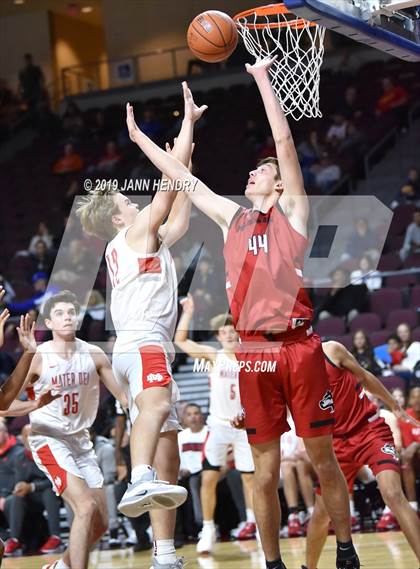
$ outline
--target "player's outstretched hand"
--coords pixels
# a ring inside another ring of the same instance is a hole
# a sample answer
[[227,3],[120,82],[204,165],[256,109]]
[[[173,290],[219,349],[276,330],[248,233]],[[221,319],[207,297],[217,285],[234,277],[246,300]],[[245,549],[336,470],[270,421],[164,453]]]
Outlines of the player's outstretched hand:
[[413,424],[415,426],[420,428],[420,421],[419,421],[410,415],[403,409],[399,406],[393,410],[394,415],[400,420],[404,422]]
[[243,412],[237,415],[233,418],[230,421],[231,426],[235,428],[240,430],[245,429],[245,413],[246,412],[242,411]]
[[[10,316],[10,312],[6,307],[0,314],[0,348],[3,346],[4,342],[4,327],[6,323]],[[6,292],[4,288],[0,286],[0,303],[3,298]]]
[[24,315],[26,316],[21,316],[20,321],[20,325],[17,330],[19,336],[19,340],[25,352],[26,351],[35,352],[37,348],[37,345],[35,337],[35,321],[30,326],[30,318],[28,314]]
[[39,397],[36,401],[37,405],[37,409],[39,409],[49,404],[53,401],[61,397],[61,393],[53,393],[51,389],[50,389],[41,393]]
[[252,64],[246,63],[245,65],[247,72],[255,78],[264,74],[268,72],[274,62],[277,58],[277,56],[272,57],[262,58],[257,58],[255,63],[251,65]]
[[191,316],[194,312],[194,301],[193,296],[189,292],[186,297],[180,301],[180,303],[182,305],[184,313],[191,314]]
[[133,107],[130,103],[126,103],[126,120],[129,136],[133,142],[137,142],[137,137],[141,132],[135,120]]
[[203,113],[207,110],[208,106],[203,104],[200,108],[195,103],[191,91],[188,86],[187,82],[183,80],[182,84],[184,100],[184,115],[186,119],[190,120],[194,123],[200,119]]

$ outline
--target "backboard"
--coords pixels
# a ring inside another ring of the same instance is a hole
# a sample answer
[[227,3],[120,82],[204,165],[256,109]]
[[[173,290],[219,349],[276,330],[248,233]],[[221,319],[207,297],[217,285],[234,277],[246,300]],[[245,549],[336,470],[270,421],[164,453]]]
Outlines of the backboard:
[[356,41],[363,43],[406,61],[420,62],[420,7],[420,0],[284,0],[286,7],[292,12],[297,15],[349,37]]

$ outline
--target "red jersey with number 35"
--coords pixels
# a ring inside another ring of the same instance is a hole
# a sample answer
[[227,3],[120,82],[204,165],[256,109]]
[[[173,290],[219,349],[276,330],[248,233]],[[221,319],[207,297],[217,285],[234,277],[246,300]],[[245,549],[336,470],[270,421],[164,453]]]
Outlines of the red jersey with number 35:
[[304,257],[309,241],[294,229],[286,217],[277,207],[273,207],[266,213],[251,209],[239,208],[231,223],[224,249],[227,282],[226,287],[232,315],[237,330],[249,333],[256,332],[283,332],[298,325],[300,319],[312,319],[313,311],[311,302],[303,286],[303,271]]
[[370,401],[354,374],[348,370],[337,366],[326,357],[326,368],[335,410],[335,422],[333,430],[333,436],[338,437],[347,436],[356,432],[363,428],[368,423],[380,417],[377,406]]

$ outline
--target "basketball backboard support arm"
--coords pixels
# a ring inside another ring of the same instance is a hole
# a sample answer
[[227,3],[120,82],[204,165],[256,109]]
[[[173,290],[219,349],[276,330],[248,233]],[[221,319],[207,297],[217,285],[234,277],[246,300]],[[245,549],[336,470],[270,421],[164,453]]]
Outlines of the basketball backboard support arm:
[[[403,13],[394,14],[396,5],[404,4],[406,9],[408,2],[413,7],[413,2],[392,0],[388,2],[384,0],[374,2],[377,6],[376,16],[374,10],[363,11],[360,5],[374,3],[361,0],[336,0],[332,2],[328,0],[284,0],[286,7],[294,14],[349,37],[358,42],[363,43],[406,61],[416,62],[420,61],[420,19],[413,19]],[[387,17],[382,10],[388,10],[391,14]],[[416,5],[420,2],[416,1]]]

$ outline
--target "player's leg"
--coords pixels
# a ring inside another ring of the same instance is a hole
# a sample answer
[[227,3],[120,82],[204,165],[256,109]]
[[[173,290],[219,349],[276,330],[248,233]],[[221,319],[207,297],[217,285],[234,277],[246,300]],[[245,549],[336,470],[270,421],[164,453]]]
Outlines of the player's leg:
[[224,429],[219,425],[213,425],[211,428],[203,449],[203,468],[200,494],[203,516],[203,527],[201,537],[197,545],[198,554],[211,553],[216,542],[216,530],[214,520],[216,505],[217,491],[217,487],[220,477],[220,468],[226,461],[229,441],[224,435]]
[[307,528],[306,541],[306,569],[317,569],[319,560],[327,538],[328,536],[328,529],[330,518],[321,495],[316,495],[315,500],[315,504],[313,513]]
[[97,507],[95,513],[92,525],[90,540],[91,547],[95,545],[97,541],[98,541],[108,529],[109,521],[107,503],[105,488],[91,488],[91,494],[96,503]]
[[347,542],[351,540],[350,517],[348,490],[344,477],[341,471],[333,450],[332,437],[329,435],[320,437],[310,438],[304,438],[305,448],[318,476],[322,491],[326,508],[330,515],[333,523],[338,542]]
[[300,489],[308,514],[311,516],[314,508],[314,502],[315,498],[314,493],[314,487],[312,475],[312,469],[309,461],[302,459],[298,459],[296,463],[296,467]]
[[281,472],[283,480],[283,488],[286,502],[288,509],[288,537],[298,537],[302,535],[302,527],[298,515],[299,495],[296,468],[296,461],[287,459],[283,457],[281,463]]
[[[151,522],[153,531],[154,547],[153,568],[169,568],[178,561],[177,560],[174,542],[174,537],[176,518],[176,509],[171,510],[155,510],[150,512]],[[176,484],[178,478],[180,461],[177,435],[177,431],[173,430],[160,434],[154,465],[159,479],[165,480],[172,484]]]
[[280,445],[279,438],[270,442],[252,445],[252,449],[255,468],[253,502],[255,515],[263,549],[267,564],[278,563],[272,567],[278,569],[282,568],[279,543],[279,535],[281,511],[278,493],[280,465]]
[[397,519],[403,532],[420,563],[420,521],[415,511],[411,508],[402,488],[400,474],[394,470],[385,470],[377,474],[377,478],[378,486],[385,503],[390,509]]
[[253,460],[252,451],[247,439],[246,432],[242,430],[232,430],[233,452],[236,469],[241,473],[241,479],[246,511],[246,523],[237,533],[236,538],[240,540],[253,539],[256,534],[256,523],[253,505],[253,495],[254,473],[255,469]]
[[98,506],[94,496],[86,483],[83,479],[68,473],[67,476],[67,486],[62,495],[62,497],[69,503],[74,515],[73,522],[70,530],[69,543],[69,547],[63,557],[65,563],[73,569],[88,569],[89,554],[91,543],[91,530],[95,519],[97,519],[98,511]]
[[415,506],[417,501],[416,494],[416,479],[420,469],[420,449],[415,453],[411,452],[412,448],[408,447],[402,451],[402,477],[407,498],[410,503],[410,505]]
[[130,438],[130,445],[132,466],[131,481],[125,493],[118,506],[119,511],[129,517],[137,517],[149,510],[157,508],[172,509],[182,504],[187,499],[187,492],[185,488],[175,485],[162,483],[156,480],[156,473],[152,466],[154,462],[161,430],[173,413],[172,391],[176,386],[172,379],[168,358],[162,348],[157,345],[141,347],[138,353],[117,354],[114,358],[113,366],[118,378],[126,377],[130,391],[130,398],[133,403],[130,409],[130,416],[132,424],[132,430]]

